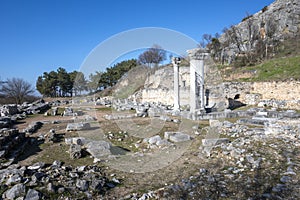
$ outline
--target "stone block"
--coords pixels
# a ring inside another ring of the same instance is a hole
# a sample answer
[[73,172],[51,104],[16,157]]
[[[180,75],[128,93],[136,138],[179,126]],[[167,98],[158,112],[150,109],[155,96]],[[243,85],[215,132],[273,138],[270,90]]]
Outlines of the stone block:
[[159,135],[155,135],[157,136],[154,136],[150,138],[149,137],[148,143],[151,144],[155,144],[160,141],[162,140],[160,136]]
[[89,123],[85,123],[82,122],[78,123],[71,123],[67,124],[66,131],[74,131],[85,130],[90,128],[90,124]]
[[72,138],[65,138],[65,143],[68,145],[74,144],[79,145],[83,145],[89,141],[85,138],[83,137],[74,137]]
[[224,124],[218,120],[210,119],[209,122],[210,126],[213,127],[220,127]]
[[58,108],[57,107],[53,107],[51,111],[51,115],[54,116],[56,116],[58,113]]
[[21,197],[25,195],[25,189],[26,189],[24,184],[20,183],[15,185],[4,193],[3,196],[3,198],[8,199],[15,199],[19,197]]
[[0,108],[0,116],[10,116],[18,113],[19,112],[18,108],[16,104],[12,104],[8,105],[5,105],[1,107]]
[[26,195],[25,200],[37,200],[41,199],[41,193],[36,190],[32,189],[29,189]]
[[111,146],[108,142],[104,141],[91,141],[84,145],[84,148],[85,146],[87,152],[88,152],[95,158],[102,158],[100,157],[111,155],[111,151],[110,150]]
[[212,139],[202,139],[202,145],[205,146],[211,146],[218,145],[224,143],[228,143],[230,142],[228,138],[216,138]]
[[179,132],[165,132],[164,134],[164,138],[171,141],[172,142],[181,142],[188,141],[192,139],[191,136],[190,136],[187,134]]

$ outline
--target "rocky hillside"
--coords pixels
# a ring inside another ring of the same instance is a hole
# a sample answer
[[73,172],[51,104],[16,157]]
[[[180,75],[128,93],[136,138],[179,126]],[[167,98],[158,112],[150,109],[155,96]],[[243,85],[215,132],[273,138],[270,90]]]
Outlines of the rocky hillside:
[[264,28],[266,36],[268,36],[269,32],[273,31],[272,36],[279,39],[282,39],[288,35],[295,36],[293,35],[299,34],[300,26],[300,2],[297,0],[276,0],[270,5],[263,8],[259,12],[249,16],[245,17],[236,27],[245,32],[242,32],[242,36],[246,41],[247,37],[247,33],[249,21],[255,25],[257,29]]
[[[221,61],[230,63],[238,58],[238,57],[245,61],[241,63],[246,65],[251,62],[255,62],[267,58],[275,57],[281,49],[281,44],[286,40],[293,40],[291,41],[299,40],[300,20],[300,2],[297,0],[276,0],[275,2],[263,8],[255,14],[246,16],[239,24],[232,26],[224,30],[224,34],[222,34],[217,43],[212,41],[212,45],[210,47],[215,57]],[[297,43],[293,43],[293,45],[297,45]]]

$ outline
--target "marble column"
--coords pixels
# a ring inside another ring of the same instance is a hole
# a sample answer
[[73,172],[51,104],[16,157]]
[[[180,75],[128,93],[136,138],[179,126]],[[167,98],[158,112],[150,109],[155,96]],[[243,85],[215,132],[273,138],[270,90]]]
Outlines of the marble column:
[[176,111],[180,111],[180,102],[179,85],[179,70],[180,58],[178,57],[173,57],[172,60],[172,62],[174,70],[174,110]]
[[208,53],[206,53],[204,49],[196,48],[197,49],[192,49],[187,51],[190,59],[190,113],[194,116],[198,111],[202,112],[205,110],[204,99],[204,60]]

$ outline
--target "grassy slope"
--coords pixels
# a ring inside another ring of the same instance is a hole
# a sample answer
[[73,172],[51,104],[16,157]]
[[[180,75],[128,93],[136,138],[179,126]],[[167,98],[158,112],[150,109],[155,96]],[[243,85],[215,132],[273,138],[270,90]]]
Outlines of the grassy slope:
[[250,77],[244,78],[239,78],[237,75],[237,78],[231,81],[252,81],[250,82],[259,81],[284,81],[294,79],[299,79],[300,77],[300,55],[296,55],[298,56],[284,57],[280,58],[276,58],[269,60],[265,61],[262,63],[255,66],[249,66],[238,68],[229,68],[224,71],[223,70],[223,74],[242,74],[246,72],[251,72],[254,74]]
[[257,73],[256,71],[256,76],[252,78],[249,78],[248,81],[282,81],[287,80],[292,78],[295,79],[299,79],[300,77],[300,56],[296,56],[294,57],[277,58],[275,59],[269,60],[257,66],[256,67]]

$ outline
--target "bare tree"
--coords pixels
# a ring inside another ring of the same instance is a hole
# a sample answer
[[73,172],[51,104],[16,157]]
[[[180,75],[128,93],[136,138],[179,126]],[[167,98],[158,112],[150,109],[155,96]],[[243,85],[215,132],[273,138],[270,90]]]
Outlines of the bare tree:
[[229,30],[228,29],[229,33],[229,36],[232,42],[232,44],[235,44],[238,50],[238,53],[241,53],[243,50],[243,43],[242,34],[239,29],[239,28],[235,26],[231,26]]
[[13,78],[11,79],[7,79],[7,80],[2,86],[0,90],[1,93],[5,96],[11,98],[13,98],[17,104],[19,104],[23,102],[25,98],[26,97],[33,93],[34,91],[31,85],[31,84],[20,78]]
[[161,47],[158,45],[153,45],[153,46],[141,54],[138,59],[139,63],[148,65],[150,68],[153,65],[157,66],[160,63],[166,59],[166,51]]
[[213,38],[211,34],[203,34],[201,40],[202,41],[200,41],[198,46],[201,48],[205,48],[207,45],[211,43],[212,39]]

